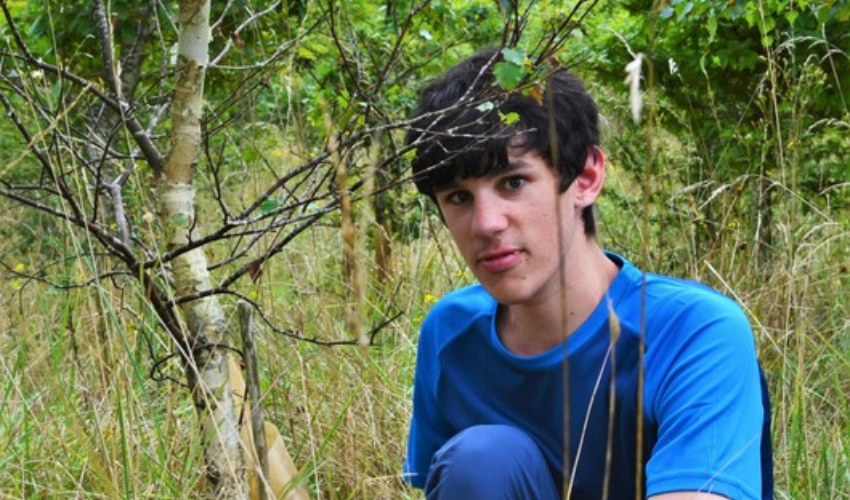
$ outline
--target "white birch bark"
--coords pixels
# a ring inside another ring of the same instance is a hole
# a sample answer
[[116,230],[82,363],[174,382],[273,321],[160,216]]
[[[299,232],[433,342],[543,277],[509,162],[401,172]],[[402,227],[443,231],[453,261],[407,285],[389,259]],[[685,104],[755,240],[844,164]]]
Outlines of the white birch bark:
[[[229,378],[228,351],[213,346],[227,341],[225,316],[215,295],[183,304],[182,309],[187,324],[189,344],[194,348],[188,370],[188,377],[200,423],[209,495],[217,499],[247,499],[248,495],[245,466],[238,425],[238,415]],[[158,183],[159,214],[165,231],[169,251],[190,242],[195,221],[193,178],[201,143],[201,126],[204,80],[208,59],[210,0],[181,0],[179,4],[179,22],[177,76],[172,106],[171,149]],[[211,289],[205,253],[199,248],[176,257],[171,264],[177,295],[182,296]]]

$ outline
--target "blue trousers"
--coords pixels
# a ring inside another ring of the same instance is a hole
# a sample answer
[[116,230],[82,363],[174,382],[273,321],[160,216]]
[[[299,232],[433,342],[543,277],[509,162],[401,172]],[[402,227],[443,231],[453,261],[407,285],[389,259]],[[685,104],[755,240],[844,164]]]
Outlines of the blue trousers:
[[427,500],[557,500],[560,496],[545,460],[538,446],[526,433],[514,427],[503,425],[482,425],[468,428],[453,437],[435,454],[426,481],[425,492]]

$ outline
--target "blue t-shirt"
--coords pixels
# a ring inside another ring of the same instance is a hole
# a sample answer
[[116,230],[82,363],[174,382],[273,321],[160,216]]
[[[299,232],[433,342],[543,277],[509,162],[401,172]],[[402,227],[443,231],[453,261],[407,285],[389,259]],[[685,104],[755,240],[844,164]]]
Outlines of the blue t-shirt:
[[[494,327],[498,303],[479,285],[457,290],[441,299],[426,318],[421,330],[414,386],[414,403],[405,472],[412,485],[423,488],[433,455],[450,438],[470,425],[509,424],[527,431],[541,449],[557,485],[572,476],[572,499],[600,499],[606,475],[611,499],[631,499],[674,491],[709,492],[740,500],[762,498],[760,451],[766,415],[752,333],[745,315],[733,301],[698,283],[643,273],[621,257],[608,254],[621,268],[604,298],[588,318],[563,344],[537,356],[516,356],[503,347]],[[638,460],[644,469],[643,491],[635,495]],[[569,429],[569,462],[564,461],[565,427]],[[645,337],[643,367],[640,371],[641,334]],[[642,408],[642,433],[638,432],[638,408]],[[606,451],[611,448],[611,463],[606,468]],[[638,454],[638,435],[644,448]],[[565,408],[571,409],[565,424]]]

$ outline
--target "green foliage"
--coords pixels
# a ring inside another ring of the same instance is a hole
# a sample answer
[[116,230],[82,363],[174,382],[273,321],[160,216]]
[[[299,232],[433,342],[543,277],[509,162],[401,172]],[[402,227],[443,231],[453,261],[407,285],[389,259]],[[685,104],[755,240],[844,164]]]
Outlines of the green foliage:
[[[103,70],[100,47],[92,32],[92,3],[84,0],[31,0],[23,2],[8,2],[10,9],[15,16],[32,52],[39,55],[45,61],[55,65],[59,62],[74,69],[77,74],[96,82],[102,82]],[[104,2],[108,4],[112,32],[115,37],[116,50],[115,54],[118,58],[136,42],[140,24],[150,22],[152,18],[142,2]],[[152,58],[169,50],[169,46],[164,47],[154,42],[141,49]],[[166,17],[173,17],[177,7],[172,3],[161,3],[160,8]],[[145,69],[152,71],[159,67],[157,60]],[[165,39],[166,44],[176,41]]]
[[283,201],[278,198],[272,197],[267,199],[260,204],[260,214],[264,215],[279,209],[283,207]]
[[493,73],[497,81],[502,88],[506,90],[512,90],[516,88],[526,74],[528,62],[527,56],[524,51],[515,49],[506,48],[501,51],[504,59],[493,66]]
[[[850,84],[850,59],[844,50],[850,37],[850,24],[841,21],[849,14],[847,2],[794,2],[692,1],[674,0],[653,15],[645,15],[643,2],[608,3],[593,20],[594,41],[579,41],[592,63],[590,78],[611,89],[621,86],[622,69],[631,58],[629,51],[646,53],[651,80],[642,82],[652,86],[646,105],[651,108],[653,122],[674,137],[658,134],[654,143],[660,156],[647,161],[645,131],[636,127],[621,128],[614,133],[612,154],[630,171],[655,183],[648,191],[663,195],[669,189],[684,189],[694,200],[682,206],[697,223],[698,252],[725,244],[725,226],[731,219],[747,225],[760,237],[757,244],[765,250],[778,248],[769,227],[779,212],[811,213],[827,206],[846,207],[846,192],[835,188],[846,181],[846,162],[835,156],[846,133]],[[711,194],[731,184],[738,190],[731,207],[698,200],[718,200]],[[686,152],[673,162],[669,152],[682,147]],[[625,116],[625,105],[611,109],[618,116]],[[587,43],[608,48],[602,51],[587,49]]]

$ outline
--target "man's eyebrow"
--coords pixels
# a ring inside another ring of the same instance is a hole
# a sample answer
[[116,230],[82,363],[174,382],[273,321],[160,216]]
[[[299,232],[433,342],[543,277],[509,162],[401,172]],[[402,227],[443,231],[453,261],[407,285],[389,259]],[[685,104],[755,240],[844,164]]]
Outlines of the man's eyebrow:
[[[518,157],[510,160],[500,168],[496,169],[490,173],[480,177],[495,177],[519,171],[528,169],[533,167],[533,164],[524,158]],[[441,183],[434,187],[433,191],[435,194],[460,188],[461,184],[456,177],[444,183]]]
[[459,185],[455,178],[451,180],[440,184],[434,187],[433,191],[435,194],[455,189],[459,187]]
[[506,166],[499,173],[511,172],[528,168],[529,168],[533,165],[523,158],[515,158],[508,161]]

